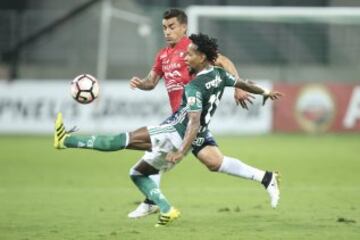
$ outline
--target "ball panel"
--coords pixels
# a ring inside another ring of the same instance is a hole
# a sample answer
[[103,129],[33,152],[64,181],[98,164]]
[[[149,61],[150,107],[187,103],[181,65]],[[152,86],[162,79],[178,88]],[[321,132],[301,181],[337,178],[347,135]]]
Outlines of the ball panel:
[[95,82],[94,82],[92,90],[92,94],[93,92],[95,99],[99,94],[99,85],[97,81]]
[[81,103],[86,104],[92,102],[94,99],[90,91],[80,91],[78,97],[77,95],[77,100]]
[[79,91],[78,87],[76,83],[76,82],[73,81],[71,84],[70,89],[71,94],[74,99],[76,99],[77,95]]
[[84,90],[91,90],[91,89],[93,85],[93,81],[90,79],[86,77],[84,77],[77,81],[77,83],[79,87],[79,89]]

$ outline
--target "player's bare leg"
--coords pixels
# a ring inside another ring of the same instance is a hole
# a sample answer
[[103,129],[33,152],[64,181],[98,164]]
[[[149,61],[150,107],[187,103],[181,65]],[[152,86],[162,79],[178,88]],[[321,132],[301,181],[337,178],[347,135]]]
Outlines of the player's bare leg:
[[280,193],[278,185],[278,173],[274,172],[264,171],[253,167],[248,165],[237,159],[226,156],[222,154],[218,147],[214,146],[206,146],[197,154],[197,158],[211,171],[215,171],[225,173],[233,176],[240,177],[252,180],[259,182],[264,186],[268,193],[270,197],[272,207],[275,208],[277,205],[280,197]]
[[218,171],[223,161],[224,157],[224,156],[218,147],[214,146],[207,146],[200,150],[199,152],[196,156],[200,162],[204,164],[210,171],[214,171],[214,172]]
[[142,127],[132,132],[129,132],[129,142],[127,146],[126,145],[126,149],[139,150],[151,151],[151,141],[149,133],[147,128],[146,127]]

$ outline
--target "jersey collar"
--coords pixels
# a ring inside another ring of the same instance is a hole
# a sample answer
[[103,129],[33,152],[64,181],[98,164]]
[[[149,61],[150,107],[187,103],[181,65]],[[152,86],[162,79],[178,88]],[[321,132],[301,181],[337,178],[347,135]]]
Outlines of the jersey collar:
[[178,48],[178,47],[183,45],[185,46],[186,44],[186,46],[192,41],[186,36],[182,37],[179,41],[179,42],[176,43],[175,46],[171,47],[168,47],[172,49]]
[[204,69],[196,74],[196,76],[197,76],[201,75],[206,74],[214,70],[214,67],[212,66],[206,69]]

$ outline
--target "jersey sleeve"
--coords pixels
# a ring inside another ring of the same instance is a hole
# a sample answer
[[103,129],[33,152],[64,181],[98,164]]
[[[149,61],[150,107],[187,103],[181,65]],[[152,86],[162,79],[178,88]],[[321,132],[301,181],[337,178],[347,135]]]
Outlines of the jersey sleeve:
[[193,112],[202,111],[202,99],[203,97],[201,93],[195,86],[191,85],[186,85],[185,88],[185,93],[187,104],[186,104],[188,108],[187,112]]
[[160,58],[161,52],[162,51],[159,51],[156,56],[154,62],[153,67],[152,65],[152,70],[156,72],[156,74],[157,74],[162,77],[164,73],[163,74],[162,67]]
[[236,80],[235,76],[225,71],[224,70],[225,82],[225,86],[235,87],[233,86],[235,86]]

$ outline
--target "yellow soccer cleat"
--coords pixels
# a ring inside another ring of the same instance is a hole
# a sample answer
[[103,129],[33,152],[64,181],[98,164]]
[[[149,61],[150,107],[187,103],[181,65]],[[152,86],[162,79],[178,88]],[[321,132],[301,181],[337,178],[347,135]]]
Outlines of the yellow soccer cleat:
[[59,112],[56,119],[55,123],[54,142],[54,148],[57,149],[65,149],[64,141],[65,139],[69,134],[66,132],[65,127],[63,123],[63,119],[62,114],[63,113]]
[[157,227],[164,226],[172,222],[178,218],[180,217],[180,211],[177,209],[173,207],[172,206],[168,213],[160,213],[158,223],[154,226]]

